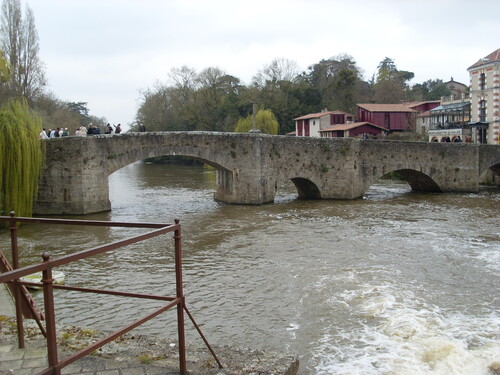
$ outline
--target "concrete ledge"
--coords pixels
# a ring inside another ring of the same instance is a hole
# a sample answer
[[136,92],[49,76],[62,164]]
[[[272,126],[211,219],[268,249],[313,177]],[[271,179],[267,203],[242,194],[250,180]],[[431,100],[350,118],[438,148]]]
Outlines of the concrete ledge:
[[[128,334],[104,346],[94,354],[81,359],[63,369],[63,373],[67,375],[91,371],[95,374],[111,374],[115,370],[121,374],[177,374],[179,367],[177,342],[140,335]],[[225,346],[213,346],[214,351],[224,368],[220,369],[209,351],[199,338],[200,344],[188,344],[186,348],[188,373],[200,375],[294,375],[298,373],[299,361],[296,355]],[[0,375],[11,374],[10,370],[25,371],[36,368],[38,370],[46,366],[45,341],[34,322],[25,320],[26,336],[26,349],[17,349],[16,319],[0,316]],[[100,339],[105,333],[76,327],[58,327],[58,340],[59,358],[62,359],[91,343]]]

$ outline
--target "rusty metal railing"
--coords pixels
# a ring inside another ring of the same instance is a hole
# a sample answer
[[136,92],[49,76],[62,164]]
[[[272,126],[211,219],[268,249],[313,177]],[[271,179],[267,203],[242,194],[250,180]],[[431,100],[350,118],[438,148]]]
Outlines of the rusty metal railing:
[[[48,368],[38,374],[47,375],[61,375],[61,369],[101,347],[162,313],[175,307],[177,311],[177,323],[179,354],[179,368],[181,375],[187,372],[186,363],[185,335],[184,326],[184,310],[220,368],[223,367],[203,334],[187,308],[183,290],[182,267],[181,227],[178,219],[174,224],[144,223],[110,222],[100,221],[16,217],[13,212],[8,216],[0,216],[0,221],[10,223],[12,257],[13,261],[12,270],[0,274],[0,283],[9,283],[15,299],[18,342],[20,348],[24,348],[23,306],[26,302],[26,286],[42,286],[45,315],[45,331],[38,319],[39,326],[46,338],[48,362]],[[166,234],[174,232],[176,296],[163,296],[98,289],[94,289],[61,285],[55,285],[52,273],[53,268],[127,246],[147,239]],[[126,297],[152,299],[165,302],[166,304],[138,320],[110,334],[104,338],[75,353],[59,361],[58,354],[54,300],[53,289],[58,289]],[[44,262],[19,268],[19,262],[17,238],[17,223],[36,223],[66,225],[102,226],[111,227],[147,228],[152,230],[146,233],[64,256],[54,259],[46,252],[41,255]],[[42,271],[42,284],[20,281],[22,277]]]

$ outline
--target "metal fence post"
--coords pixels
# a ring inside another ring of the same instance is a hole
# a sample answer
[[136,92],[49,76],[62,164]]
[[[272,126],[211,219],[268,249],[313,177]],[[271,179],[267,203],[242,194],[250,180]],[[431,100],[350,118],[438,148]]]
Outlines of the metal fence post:
[[177,306],[178,328],[179,351],[180,369],[180,374],[185,374],[187,370],[186,361],[185,336],[184,327],[184,308],[185,302],[183,292],[182,263],[181,230],[179,224],[179,219],[175,219],[175,224],[179,227],[174,231],[175,249],[175,260],[176,282],[176,296],[180,299],[180,303]]
[[[53,284],[54,280],[52,276],[52,267],[47,269],[43,270],[43,276],[42,281],[43,285],[44,305],[45,309],[46,331],[48,362],[49,367],[53,369],[53,375],[60,375],[61,371],[56,367],[58,364],[57,339],[56,332],[55,313],[53,291]],[[50,259],[50,254],[44,251],[42,258],[44,262],[48,262]]]
[[[16,311],[17,332],[18,336],[18,348],[25,348],[24,330],[22,309],[21,302],[21,287],[18,283],[19,279],[16,279],[13,281],[14,285],[14,295]],[[13,269],[19,269],[19,260],[17,238],[17,223],[15,220],[15,212],[13,211],[9,213],[11,218],[10,223],[11,242],[12,260],[12,265]]]

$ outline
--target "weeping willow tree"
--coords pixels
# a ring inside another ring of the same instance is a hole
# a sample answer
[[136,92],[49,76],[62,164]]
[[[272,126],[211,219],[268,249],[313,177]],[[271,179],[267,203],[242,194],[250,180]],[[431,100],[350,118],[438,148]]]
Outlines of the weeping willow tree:
[[[279,124],[275,116],[271,110],[266,110],[262,109],[257,111],[256,116],[256,128],[264,133],[274,135],[278,135]],[[251,115],[245,118],[241,118],[237,121],[234,132],[249,132],[253,127],[253,116]]]
[[38,192],[38,181],[43,161],[43,155],[42,143],[39,139],[39,133],[42,128],[41,118],[31,111],[24,99],[9,100],[0,110],[0,214],[7,215],[11,211],[15,211],[17,216],[31,216],[34,201]]

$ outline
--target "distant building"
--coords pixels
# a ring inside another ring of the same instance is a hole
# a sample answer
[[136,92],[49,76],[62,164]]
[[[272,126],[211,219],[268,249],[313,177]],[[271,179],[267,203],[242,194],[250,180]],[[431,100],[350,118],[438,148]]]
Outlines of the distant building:
[[358,108],[358,122],[368,122],[376,125],[391,131],[413,131],[415,127],[415,119],[418,112],[410,108],[404,104],[357,104]]
[[468,89],[467,85],[464,84],[456,81],[455,82],[452,76],[450,80],[450,81],[444,83],[450,92],[451,96],[455,99],[459,99],[460,98],[468,93]]
[[453,97],[443,97],[441,105],[429,111],[429,128],[428,133],[430,142],[451,142],[472,141],[471,136],[471,130],[469,125],[471,117],[471,110],[470,99],[463,97],[455,100]]
[[422,136],[426,135],[429,129],[429,111],[434,108],[441,104],[441,100],[434,100],[430,101],[403,103],[409,107],[409,108],[414,110],[418,112],[415,119],[415,124],[414,128],[416,133],[420,134]]
[[428,111],[417,114],[416,119],[416,131],[419,135],[423,136],[427,136],[429,132],[430,128],[430,111]]
[[388,133],[387,129],[367,122],[356,122],[358,123],[343,124],[339,124],[331,126],[325,129],[320,130],[321,137],[326,138],[339,138],[346,137],[367,139],[380,138],[384,136]]
[[326,109],[321,112],[305,115],[300,117],[294,118],[296,128],[295,132],[296,136],[316,137],[320,137],[320,131],[332,125],[349,123],[354,121],[355,116],[342,111],[327,111]]
[[415,102],[407,103],[403,103],[408,107],[416,111],[419,113],[423,113],[424,112],[429,111],[434,108],[435,108],[441,104],[441,100],[430,100],[432,101]]
[[472,130],[471,134],[473,142],[479,143],[498,144],[499,140],[500,116],[500,48],[478,61],[468,68],[470,76],[470,90],[471,120],[469,124]]

